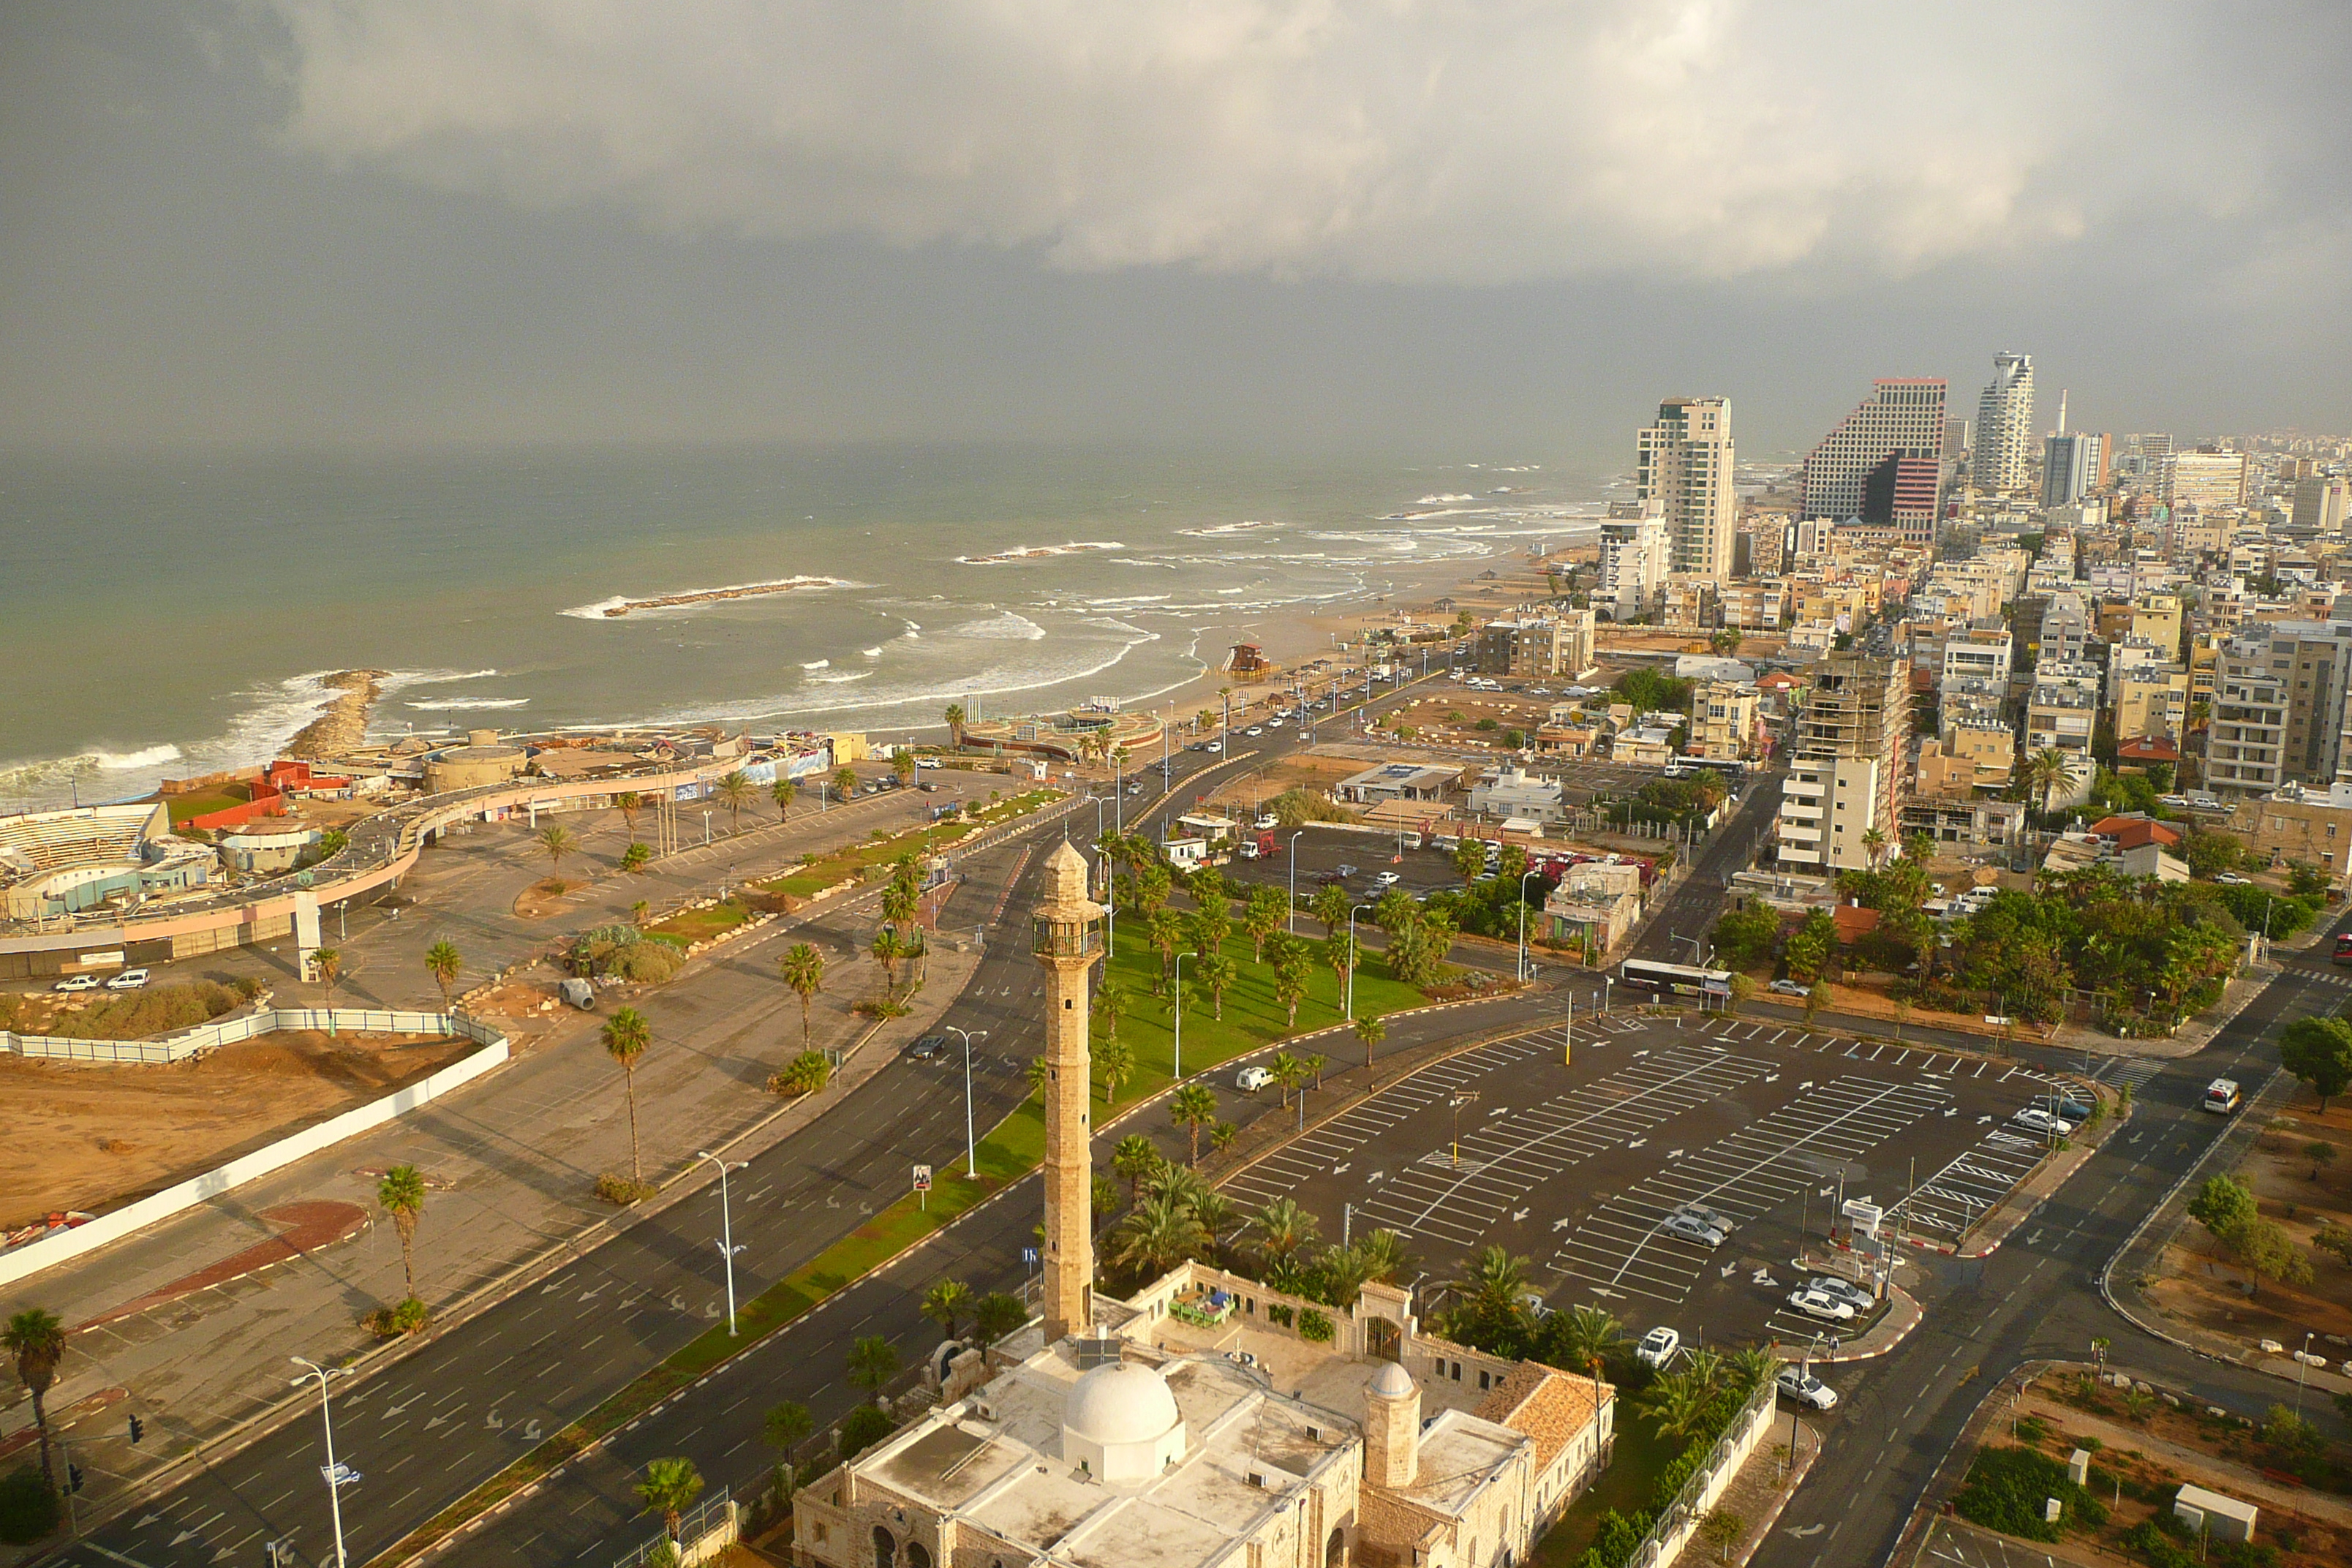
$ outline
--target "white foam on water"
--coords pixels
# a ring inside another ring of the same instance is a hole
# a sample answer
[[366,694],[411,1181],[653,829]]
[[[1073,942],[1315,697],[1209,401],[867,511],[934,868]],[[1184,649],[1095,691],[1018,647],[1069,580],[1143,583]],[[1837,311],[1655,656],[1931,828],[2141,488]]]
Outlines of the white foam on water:
[[941,636],[980,640],[1009,640],[1035,641],[1045,639],[1049,634],[1043,626],[1023,616],[1009,610],[1001,612],[995,620],[967,622],[948,629]]
[[530,697],[517,698],[461,698],[407,701],[404,705],[412,710],[427,711],[517,709],[530,704]]
[[799,667],[805,670],[814,671],[825,669],[830,667],[830,660],[822,658],[814,661],[803,663]]

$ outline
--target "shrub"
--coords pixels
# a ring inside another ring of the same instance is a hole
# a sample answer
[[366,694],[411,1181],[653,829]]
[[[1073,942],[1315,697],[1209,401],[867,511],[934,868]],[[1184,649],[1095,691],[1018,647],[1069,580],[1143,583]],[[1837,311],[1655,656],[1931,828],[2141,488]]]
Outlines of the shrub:
[[1315,1343],[1327,1343],[1333,1338],[1334,1329],[1331,1320],[1320,1310],[1307,1309],[1299,1312],[1297,1320],[1297,1331],[1303,1339]]
[[685,962],[684,953],[666,942],[656,939],[631,943],[617,955],[613,965],[613,972],[634,983],[652,984],[663,984],[674,977]]
[[37,1467],[21,1466],[0,1480],[0,1542],[17,1545],[37,1541],[55,1531],[60,1510],[58,1496],[45,1482]]
[[837,1435],[838,1459],[845,1462],[889,1436],[896,1428],[896,1424],[887,1413],[875,1405],[862,1404],[843,1420]]
[[598,1199],[621,1206],[626,1206],[653,1196],[658,1190],[655,1185],[613,1173],[604,1173],[597,1178],[594,1190]]
[[822,1052],[812,1049],[798,1054],[779,1071],[769,1078],[767,1088],[772,1093],[803,1096],[821,1090],[830,1079],[831,1065]]
[[410,1297],[394,1306],[380,1308],[370,1312],[362,1320],[362,1325],[381,1338],[389,1339],[417,1333],[429,1324],[431,1311],[421,1299]]
[[[1970,1521],[2013,1535],[2043,1542],[2058,1541],[2063,1528],[2100,1525],[2107,1516],[2106,1506],[2068,1479],[2063,1464],[2047,1456],[2023,1447],[2003,1447],[1981,1449],[1971,1465],[1963,1488],[1954,1500],[1955,1510]],[[2062,1500],[2062,1520],[2054,1525],[2042,1519],[2043,1500],[2053,1497]]]
[[1281,1327],[1289,1327],[1293,1325],[1294,1318],[1293,1309],[1285,1304],[1269,1304],[1267,1310],[1268,1321]]

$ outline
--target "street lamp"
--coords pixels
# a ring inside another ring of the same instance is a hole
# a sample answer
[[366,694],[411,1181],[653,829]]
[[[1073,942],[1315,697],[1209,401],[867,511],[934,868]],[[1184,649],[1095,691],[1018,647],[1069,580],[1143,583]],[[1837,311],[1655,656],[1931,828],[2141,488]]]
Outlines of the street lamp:
[[315,1376],[320,1388],[327,1463],[322,1469],[330,1489],[331,1515],[337,1568],[348,1568],[340,1516],[340,1488],[344,1479],[344,1469],[335,1461],[332,1445],[331,1419],[328,1386],[330,1376],[344,1374],[342,1369],[326,1369],[298,1355],[289,1359],[306,1370],[306,1374],[290,1381],[298,1389],[308,1376]]
[[1289,909],[1286,928],[1287,933],[1296,934],[1296,892],[1297,845],[1303,833],[1303,829],[1291,834],[1289,847]]
[[1527,981],[1526,906],[1525,890],[1528,879],[1543,875],[1540,868],[1534,868],[1524,873],[1518,880],[1518,938],[1515,976],[1521,984]]
[[1348,934],[1349,939],[1345,1016],[1350,1021],[1354,1017],[1352,1005],[1353,984],[1360,959],[1360,953],[1355,942],[1355,919],[1358,911],[1375,908],[1371,903],[1351,905],[1349,915]]
[[2294,1412],[2299,1421],[2301,1405],[2309,1357],[2309,1345],[2315,1334],[2307,1331],[2298,1360],[2297,1391]]
[[733,1276],[733,1259],[743,1249],[731,1243],[731,1206],[730,1203],[727,1179],[730,1170],[745,1168],[746,1163],[739,1162],[730,1167],[728,1162],[707,1152],[698,1152],[698,1159],[712,1162],[719,1168],[721,1190],[722,1217],[722,1237],[718,1244],[724,1261],[730,1336],[734,1337],[738,1334],[735,1290]]
[[1180,951],[1175,956],[1173,983],[1171,992],[1173,1013],[1173,1081],[1181,1083],[1182,1078],[1181,1063],[1181,979],[1182,961],[1188,954]]
[[959,1026],[941,1025],[942,1028],[961,1037],[964,1048],[964,1071],[967,1104],[968,1177],[976,1179],[976,1142],[974,1126],[971,1047],[973,1038],[986,1039],[988,1031],[969,1031]]

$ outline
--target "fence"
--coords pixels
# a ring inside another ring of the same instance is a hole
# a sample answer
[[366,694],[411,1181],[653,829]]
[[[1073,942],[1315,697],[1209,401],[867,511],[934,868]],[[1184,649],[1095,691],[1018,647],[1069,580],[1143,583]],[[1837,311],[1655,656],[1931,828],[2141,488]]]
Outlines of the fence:
[[503,1034],[462,1015],[402,1011],[336,1008],[263,1010],[200,1026],[174,1034],[148,1039],[121,1041],[20,1035],[0,1031],[0,1049],[32,1058],[121,1064],[162,1064],[177,1062],[226,1045],[279,1030],[345,1030],[368,1033],[462,1037],[484,1045],[504,1042]]
[[[680,1518],[675,1562],[682,1568],[690,1568],[717,1557],[740,1538],[740,1513],[731,1500],[730,1489],[720,1488],[715,1496],[706,1499]],[[665,1533],[658,1533],[630,1552],[614,1560],[614,1568],[638,1568],[650,1562],[671,1539]]]
[[1762,1380],[1710,1455],[1663,1511],[1627,1562],[1627,1568],[1664,1568],[1675,1561],[1771,1426],[1776,1410],[1776,1384],[1771,1378]]
[[[0,1286],[91,1251],[352,1136],[399,1117],[507,1062],[510,1051],[506,1038],[463,1016],[337,1009],[331,1014],[338,1026],[384,1028],[387,1021],[425,1019],[430,1026],[415,1032],[458,1035],[485,1042],[483,1047],[417,1082],[72,1228],[57,1230],[0,1254]],[[279,1020],[268,1027],[320,1027],[329,1016],[325,1010],[296,1009],[255,1015],[231,1023],[246,1026],[264,1018]]]

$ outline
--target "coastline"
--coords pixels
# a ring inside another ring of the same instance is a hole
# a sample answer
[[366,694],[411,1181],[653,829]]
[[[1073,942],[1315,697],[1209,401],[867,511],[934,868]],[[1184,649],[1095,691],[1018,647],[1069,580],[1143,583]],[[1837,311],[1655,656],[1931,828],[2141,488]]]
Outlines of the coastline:
[[320,683],[338,693],[324,713],[297,731],[279,753],[291,759],[320,759],[364,744],[370,717],[386,671],[373,669],[351,669],[326,676]]

